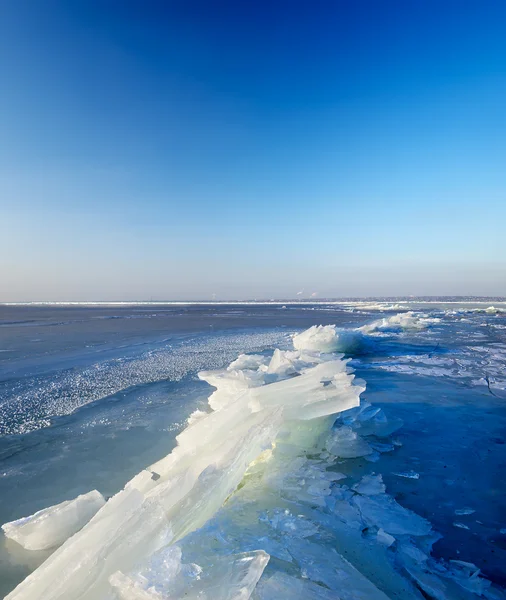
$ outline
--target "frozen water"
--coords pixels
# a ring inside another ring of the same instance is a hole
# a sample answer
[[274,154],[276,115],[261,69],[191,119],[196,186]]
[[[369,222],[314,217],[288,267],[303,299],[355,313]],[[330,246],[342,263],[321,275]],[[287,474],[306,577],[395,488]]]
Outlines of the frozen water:
[[[271,450],[279,436],[285,441],[290,434],[299,444],[306,445],[321,436],[328,416],[357,405],[363,387],[355,384],[345,361],[335,357],[298,357],[304,365],[297,377],[282,378],[270,383],[262,361],[256,361],[257,369],[232,370],[201,374],[219,390],[224,381],[227,392],[218,402],[211,397],[212,412],[195,420],[177,438],[178,444],[173,452],[136,476],[98,512],[89,524],[65,544],[10,594],[9,598],[32,599],[35,589],[43,590],[46,600],[69,598],[98,598],[109,591],[109,578],[117,569],[126,575],[136,563],[166,543],[179,540],[202,527],[219,509],[240,483],[249,466],[265,452]],[[308,486],[307,493],[317,498],[322,488],[315,480],[313,486]],[[318,421],[320,426],[295,427],[289,424],[293,422]],[[233,373],[234,393],[230,391],[228,373]],[[58,578],[57,585],[53,583],[57,572],[68,574]],[[251,382],[259,383],[257,387],[248,387]],[[328,487],[331,478],[323,482]]]
[[[294,337],[294,350],[276,349],[270,354],[241,355],[224,369],[201,372],[199,377],[215,388],[209,399],[209,407],[194,411],[172,452],[139,473],[84,526],[11,593],[7,599],[81,600],[206,598],[271,600],[275,598],[340,599],[398,598],[420,600],[423,594],[432,598],[469,599],[469,594],[498,598],[496,591],[471,563],[451,564],[431,558],[431,546],[438,538],[428,520],[403,506],[405,499],[392,493],[392,488],[400,484],[430,496],[424,469],[407,464],[384,471],[385,466],[406,446],[388,437],[402,426],[402,420],[379,406],[359,399],[366,385],[354,376],[349,362],[335,351],[350,352],[339,329],[319,326]],[[412,312],[373,329],[370,334],[404,331],[426,336],[439,321]],[[405,480],[420,471],[424,485]],[[370,333],[359,331],[361,344]]]
[[58,546],[82,528],[96,513],[105,503],[104,497],[98,491],[94,490],[73,499],[41,510],[32,515],[1,525],[6,536],[29,550],[42,550]]

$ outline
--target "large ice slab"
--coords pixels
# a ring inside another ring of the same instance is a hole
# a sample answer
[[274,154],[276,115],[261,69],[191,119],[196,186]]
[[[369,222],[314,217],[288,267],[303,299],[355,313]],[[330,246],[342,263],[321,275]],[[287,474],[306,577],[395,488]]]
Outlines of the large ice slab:
[[60,545],[82,528],[97,512],[105,503],[105,499],[96,489],[74,499],[60,503],[36,512],[32,515],[1,525],[6,536],[29,550],[40,550],[49,549]]

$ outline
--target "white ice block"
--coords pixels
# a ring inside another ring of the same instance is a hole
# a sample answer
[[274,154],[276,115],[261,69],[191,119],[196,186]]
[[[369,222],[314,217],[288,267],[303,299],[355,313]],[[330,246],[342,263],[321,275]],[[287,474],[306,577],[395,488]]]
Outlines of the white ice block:
[[96,489],[74,499],[60,503],[38,511],[32,515],[4,524],[2,528],[6,536],[29,550],[42,550],[59,546],[83,527],[97,512],[105,503],[105,499]]

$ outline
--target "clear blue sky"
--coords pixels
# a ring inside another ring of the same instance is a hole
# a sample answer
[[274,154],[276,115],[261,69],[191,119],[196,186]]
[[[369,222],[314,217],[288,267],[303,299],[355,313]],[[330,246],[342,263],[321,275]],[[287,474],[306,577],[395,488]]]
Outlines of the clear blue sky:
[[1,0],[0,13],[0,300],[182,299],[294,297],[298,291],[326,296],[425,294],[506,294],[506,2],[501,0],[297,1],[87,0]]

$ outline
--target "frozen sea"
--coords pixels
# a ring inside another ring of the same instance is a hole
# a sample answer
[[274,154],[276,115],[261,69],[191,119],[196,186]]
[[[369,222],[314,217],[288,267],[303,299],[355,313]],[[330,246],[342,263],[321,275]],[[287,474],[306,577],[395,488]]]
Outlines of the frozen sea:
[[[0,525],[96,489],[107,499],[118,493],[137,473],[169,454],[194,411],[209,412],[208,398],[214,389],[198,372],[225,369],[241,354],[270,358],[275,348],[293,352],[293,336],[315,325],[334,325],[340,330],[359,331],[359,341],[342,348],[356,377],[367,382],[360,399],[383,411],[390,422],[404,423],[394,433],[367,440],[372,452],[350,456],[342,453],[324,468],[344,478],[325,478],[329,485],[304,491],[309,500],[280,491],[279,507],[259,497],[259,490],[242,481],[226,506],[251,506],[262,528],[251,530],[234,552],[263,550],[271,556],[251,598],[452,598],[478,597],[483,587],[453,585],[454,580],[447,576],[444,592],[433,583],[434,569],[449,569],[455,560],[477,566],[480,581],[493,582],[487,592],[490,598],[503,598],[506,576],[506,301],[499,299],[408,299],[305,303],[185,304],[140,303],[136,304],[0,305]],[[432,525],[431,571],[420,574],[392,557],[393,569],[408,581],[406,588],[379,573],[368,555],[371,531],[393,556],[394,548],[407,548],[403,531],[392,546],[388,529],[368,521],[359,531],[364,544],[343,542],[349,530],[342,531],[324,519],[334,518],[344,493],[364,498],[363,519],[376,495],[358,491],[366,476],[380,474],[390,498]],[[56,550],[28,550],[0,533],[0,597],[8,594]],[[318,561],[307,561],[308,554],[318,555],[317,547],[336,549],[384,595],[346,595]],[[219,506],[195,532],[181,538],[183,551],[196,563],[192,535],[228,537],[228,517]],[[305,521],[300,534],[285,532],[295,527],[278,516],[292,513]],[[323,451],[315,462],[319,470],[332,452]],[[148,598],[128,594],[118,587],[117,598]],[[211,552],[231,554],[224,542]],[[171,595],[152,598],[186,597],[173,589]]]

